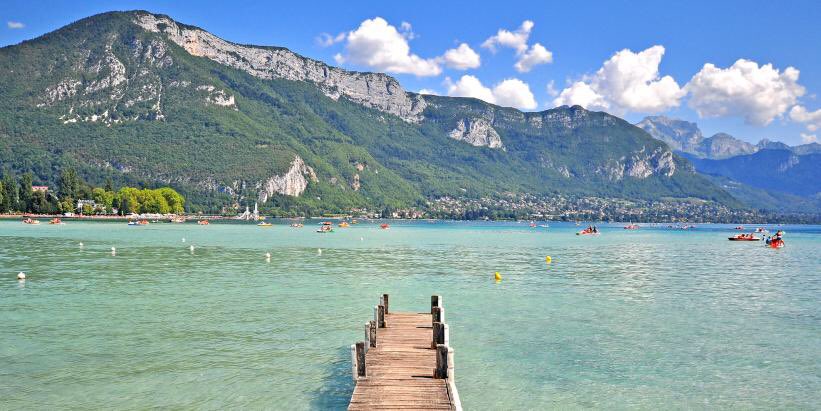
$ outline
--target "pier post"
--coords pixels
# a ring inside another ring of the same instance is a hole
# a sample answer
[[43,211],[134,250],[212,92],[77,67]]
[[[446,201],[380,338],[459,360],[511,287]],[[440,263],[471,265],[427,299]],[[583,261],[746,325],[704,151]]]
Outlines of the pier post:
[[446,379],[453,374],[451,369],[453,366],[452,362],[454,357],[450,353],[452,349],[444,344],[438,344],[436,348],[436,366],[434,374],[434,378],[439,379]]
[[377,323],[379,328],[386,328],[385,315],[385,306],[381,305],[379,306],[378,307],[378,316]]
[[432,335],[433,336],[431,348],[436,348],[440,344],[447,344],[445,334],[447,325],[443,323],[439,322],[434,322],[432,329],[433,330]]
[[369,321],[368,325],[369,329],[369,338],[370,346],[375,348],[377,345],[376,330],[376,326],[374,321]]
[[441,323],[445,323],[445,311],[443,307],[433,307],[432,312],[432,323],[440,322]]
[[433,314],[433,311],[435,307],[443,307],[442,301],[442,297],[439,295],[432,295],[431,298],[431,314]]
[[365,338],[364,343],[365,341],[365,345],[364,349],[366,354],[371,346],[371,342],[370,321],[365,323]]
[[385,313],[386,315],[389,314],[389,294],[383,294],[382,299],[382,304],[385,308]]
[[352,370],[352,377],[355,382],[357,380],[358,370],[358,363],[356,349],[356,344],[352,344],[351,347]]
[[356,365],[357,365],[356,376],[358,378],[366,378],[365,349],[365,342],[357,342],[355,345],[355,352],[357,360]]

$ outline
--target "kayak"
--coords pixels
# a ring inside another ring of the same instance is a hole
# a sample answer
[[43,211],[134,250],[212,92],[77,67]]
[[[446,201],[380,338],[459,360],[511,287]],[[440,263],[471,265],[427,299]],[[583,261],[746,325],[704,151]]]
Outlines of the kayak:
[[784,241],[782,240],[773,240],[775,241],[770,241],[768,245],[772,248],[783,248],[784,246]]
[[576,235],[599,235],[599,233],[598,232],[594,232],[580,231],[581,232],[577,232]]
[[760,241],[761,239],[762,238],[754,237],[739,237],[735,236],[737,237],[729,237],[728,240],[731,241]]

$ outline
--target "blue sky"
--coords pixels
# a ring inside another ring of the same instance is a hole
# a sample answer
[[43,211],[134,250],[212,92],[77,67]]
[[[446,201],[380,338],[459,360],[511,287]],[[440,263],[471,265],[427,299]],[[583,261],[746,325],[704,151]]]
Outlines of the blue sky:
[[[284,46],[306,56],[351,69],[390,72],[410,91],[426,90],[440,94],[470,95],[529,110],[541,110],[563,103],[578,103],[593,109],[603,109],[635,122],[649,114],[662,114],[697,122],[706,136],[722,131],[752,142],[765,138],[798,144],[821,134],[821,26],[821,2],[791,1],[780,5],[773,1],[673,2],[662,6],[660,2],[516,2],[409,1],[405,3],[340,1],[232,4],[219,1],[72,1],[5,1],[0,9],[0,47],[47,33],[80,18],[105,11],[138,9],[167,14],[178,21],[198,26],[236,43]],[[317,38],[338,40],[322,46]]]

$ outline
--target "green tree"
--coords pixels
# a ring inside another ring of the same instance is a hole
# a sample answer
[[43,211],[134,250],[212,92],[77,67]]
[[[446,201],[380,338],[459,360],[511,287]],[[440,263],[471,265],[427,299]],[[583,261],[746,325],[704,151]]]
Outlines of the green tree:
[[66,197],[77,198],[80,188],[80,180],[76,172],[73,168],[70,167],[62,170],[58,183],[59,187],[59,193],[60,197]]
[[4,194],[3,199],[3,207],[6,212],[18,211],[18,185],[15,176],[9,173],[5,173],[3,179]]
[[159,189],[155,190],[157,192],[164,198],[169,207],[170,213],[180,214],[184,212],[185,198],[172,188],[168,187],[164,187]]
[[0,181],[0,213],[4,213],[8,211],[5,208],[4,194],[5,194],[4,186],[2,181]]
[[104,188],[106,192],[112,192],[114,191],[113,187],[113,183],[110,177],[106,177],[105,182]]
[[119,197],[120,213],[124,215],[132,213],[140,213],[141,205],[138,196],[140,190],[130,187],[123,187],[118,192],[117,196]]
[[32,188],[33,182],[33,176],[31,172],[26,172],[28,173],[23,174],[20,181],[19,198],[19,206],[21,211],[28,212],[32,212],[32,200],[33,192]]
[[49,202],[45,193],[41,191],[35,191],[32,195],[31,202],[31,206],[30,211],[34,213],[41,214],[50,214],[54,211],[52,206]]

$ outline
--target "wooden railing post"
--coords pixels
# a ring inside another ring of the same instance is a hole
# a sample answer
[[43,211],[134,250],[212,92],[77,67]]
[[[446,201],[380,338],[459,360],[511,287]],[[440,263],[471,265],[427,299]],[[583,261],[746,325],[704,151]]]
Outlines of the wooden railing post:
[[356,344],[352,344],[351,347],[352,370],[352,377],[355,382],[357,380],[358,372],[358,362],[356,350]]
[[386,328],[385,315],[385,306],[381,305],[377,307],[378,311],[378,316],[377,323],[379,328]]
[[436,348],[438,344],[445,344],[444,339],[444,334],[445,324],[438,322],[434,322],[432,326],[432,343],[431,348]]
[[369,321],[368,325],[369,335],[369,342],[371,347],[377,347],[376,329],[375,322],[373,321]]
[[446,379],[448,375],[448,363],[449,357],[448,355],[449,347],[443,344],[438,344],[436,347],[436,366],[434,374],[434,378],[439,379]]
[[435,307],[443,307],[442,302],[442,297],[439,295],[432,295],[431,298],[431,314],[433,314],[433,311]]
[[355,349],[357,361],[357,372],[356,376],[359,378],[366,378],[365,348],[365,342],[356,342]]
[[385,313],[386,315],[389,314],[389,294],[383,294],[382,299],[382,304],[385,308]]
[[371,346],[371,341],[370,322],[366,322],[365,325],[365,341],[364,339],[365,345],[365,351],[367,354],[367,352]]
[[445,311],[443,307],[433,307],[432,312],[432,323],[440,322],[441,323],[445,323]]

